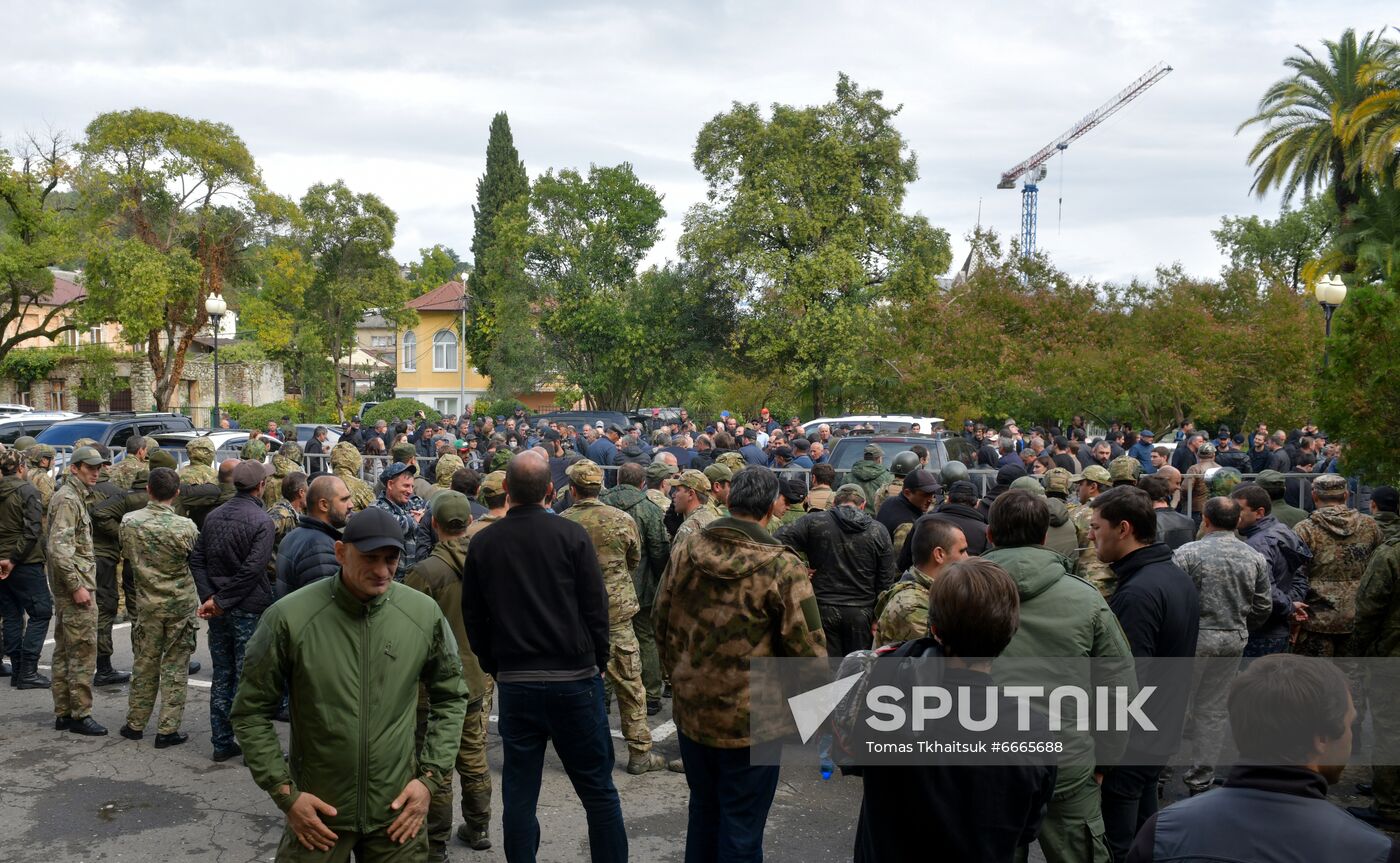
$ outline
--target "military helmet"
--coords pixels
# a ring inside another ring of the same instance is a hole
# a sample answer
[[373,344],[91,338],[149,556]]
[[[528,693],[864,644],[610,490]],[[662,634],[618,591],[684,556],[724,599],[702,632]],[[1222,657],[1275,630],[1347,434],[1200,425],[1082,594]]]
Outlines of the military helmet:
[[13,444],[14,449],[22,452],[27,450],[37,442],[34,437],[27,435],[17,437]]
[[917,454],[912,451],[907,450],[896,455],[892,460],[889,467],[890,471],[897,477],[903,477],[919,466],[920,460]]
[[299,444],[294,441],[285,443],[279,450],[277,454],[288,459],[297,465],[303,464],[303,451]]
[[204,435],[192,438],[186,445],[187,451],[191,453],[200,452],[204,452],[212,455],[215,451],[216,447],[212,439]]
[[[148,458],[148,463],[151,469],[162,467],[173,469],[177,468],[177,460],[172,454],[161,449],[157,448],[150,451]],[[143,472],[148,470],[143,468]]]
[[1108,468],[1111,482],[1136,482],[1142,470],[1141,462],[1129,455],[1123,455],[1111,461]]
[[943,465],[940,472],[940,476],[942,484],[945,488],[949,488],[953,483],[961,481],[967,481],[969,477],[969,472],[967,466],[962,462],[958,460],[951,460]]
[[1222,467],[1206,470],[1204,477],[1210,497],[1220,497],[1229,496],[1237,486],[1243,482],[1243,475],[1239,470],[1233,467]]
[[50,445],[36,443],[24,451],[30,462],[36,464],[42,459],[47,458],[51,459],[56,457],[56,450]]
[[742,455],[737,452],[731,451],[723,453],[717,457],[715,463],[724,465],[733,473],[737,473],[744,469],[747,463]]

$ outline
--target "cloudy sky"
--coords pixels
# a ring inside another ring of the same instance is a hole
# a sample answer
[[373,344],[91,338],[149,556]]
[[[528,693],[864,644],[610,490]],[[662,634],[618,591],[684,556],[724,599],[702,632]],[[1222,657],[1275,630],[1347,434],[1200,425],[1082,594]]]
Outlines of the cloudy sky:
[[311,183],[342,178],[355,190],[380,194],[400,215],[396,254],[405,261],[435,242],[468,252],[475,183],[483,168],[488,121],[505,109],[528,171],[628,162],[663,194],[668,215],[658,259],[672,254],[684,212],[705,194],[690,157],[697,130],[733,102],[812,104],[830,100],[839,70],[904,107],[896,121],[921,165],[905,205],[950,231],[959,261],[967,248],[962,238],[979,219],[1008,236],[1019,231],[1020,194],[995,188],[1000,173],[1041,147],[1161,59],[1176,70],[1139,100],[1072,146],[1041,185],[1040,244],[1071,274],[1121,281],[1175,260],[1201,275],[1218,271],[1220,260],[1209,233],[1223,214],[1276,214],[1278,200],[1249,196],[1248,137],[1234,135],[1297,42],[1313,46],[1349,27],[1380,28],[1394,7],[1376,2],[1127,3],[1105,2],[635,2],[333,2],[245,0],[237,4],[56,0],[10,7],[0,67],[0,130],[5,141],[26,130],[63,129],[77,134],[99,112],[141,106],[227,122],[246,140],[272,189],[298,198]]

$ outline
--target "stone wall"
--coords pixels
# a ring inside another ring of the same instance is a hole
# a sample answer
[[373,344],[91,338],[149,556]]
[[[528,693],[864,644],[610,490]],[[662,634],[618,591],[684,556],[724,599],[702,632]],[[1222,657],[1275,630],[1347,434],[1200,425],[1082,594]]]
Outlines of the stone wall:
[[[219,363],[220,398],[221,402],[257,405],[282,400],[285,396],[283,368],[278,363],[262,361],[245,363]],[[192,414],[199,425],[207,424],[214,398],[212,355],[189,353],[172,404],[172,409]],[[62,410],[78,411],[78,389],[81,385],[82,364],[79,360],[62,361],[47,379],[31,382],[28,403],[39,410],[52,409],[50,394],[59,388],[62,392]],[[116,362],[117,387],[129,382],[132,411],[154,410],[153,386],[154,376],[148,364],[139,360]],[[0,402],[19,402],[19,387],[16,381],[0,379]],[[99,402],[101,410],[112,410],[111,393],[104,393]]]

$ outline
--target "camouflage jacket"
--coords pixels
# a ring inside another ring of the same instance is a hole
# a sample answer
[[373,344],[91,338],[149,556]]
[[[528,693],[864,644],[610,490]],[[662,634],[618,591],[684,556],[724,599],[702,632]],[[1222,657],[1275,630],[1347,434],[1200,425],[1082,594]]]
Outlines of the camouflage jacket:
[[149,469],[148,461],[132,456],[128,456],[111,468],[109,479],[112,483],[124,491],[129,491],[133,484],[137,473],[143,469]]
[[[675,546],[660,587],[653,612],[657,648],[673,687],[673,717],[679,730],[697,743],[718,748],[743,748],[786,730],[780,726],[751,729],[750,658],[778,656],[826,656],[826,643],[816,600],[805,566],[794,552],[780,544],[759,525],[733,518],[711,521],[688,541]],[[781,703],[763,712],[772,718],[781,715]]]
[[264,487],[263,500],[265,508],[271,511],[278,502],[283,500],[281,487],[283,479],[290,474],[302,471],[302,466],[291,458],[278,453],[272,457],[274,473],[268,477]]
[[881,594],[875,608],[877,619],[875,645],[880,646],[912,640],[927,636],[929,632],[929,606],[928,591],[933,581],[916,567],[911,567],[896,583]]
[[638,531],[641,547],[641,559],[633,573],[633,579],[639,605],[648,612],[653,605],[656,589],[670,555],[670,539],[664,525],[664,511],[655,506],[648,496],[634,486],[621,484],[599,496],[609,505],[615,507],[631,516]]
[[187,452],[191,461],[179,470],[179,476],[183,483],[194,484],[217,483],[217,469],[212,465],[215,452],[212,442],[207,438],[200,437],[196,439],[187,445]]
[[1324,507],[1313,512],[1307,520],[1298,524],[1294,529],[1313,554],[1309,571],[1308,620],[1302,625],[1309,631],[1324,634],[1347,634],[1353,630],[1357,591],[1371,555],[1383,540],[1381,529],[1372,518],[1341,505]]
[[1191,494],[1191,513],[1197,513],[1203,512],[1205,503],[1209,496],[1209,490],[1205,480],[1206,472],[1217,469],[1221,466],[1213,458],[1208,460],[1199,460],[1184,472],[1183,489],[1187,483],[1193,483],[1193,488]]
[[664,514],[671,505],[670,497],[664,492],[659,489],[646,489],[646,497],[653,502],[661,511]]
[[417,524],[413,511],[417,510],[421,513],[425,506],[424,502],[415,496],[410,498],[406,505],[398,505],[383,495],[373,501],[373,506],[383,509],[395,518],[403,532],[404,550],[399,556],[396,572],[394,577],[396,581],[402,582],[406,576],[408,568],[415,559]]
[[487,677],[470,645],[464,626],[462,602],[462,574],[469,540],[465,538],[443,540],[437,543],[429,556],[412,567],[405,580],[406,585],[426,594],[434,599],[451,627],[462,663],[463,676],[467,685],[469,700],[479,703],[488,689]]
[[189,560],[199,533],[192,520],[176,514],[172,506],[152,501],[144,508],[128,514],[122,518],[120,528],[121,553],[133,568],[135,587],[141,615],[163,618],[184,618],[193,614],[199,604]]
[[1266,621],[1273,609],[1271,570],[1264,556],[1247,545],[1232,532],[1218,531],[1206,535],[1203,539],[1184,544],[1173,553],[1173,562],[1191,577],[1200,594],[1200,614],[1199,629],[1236,632],[1244,640],[1248,632]]
[[470,539],[486,527],[495,522],[500,520],[503,516],[496,516],[488,514],[472,521],[467,528],[466,538]]
[[55,482],[48,472],[37,468],[31,468],[28,476],[31,483],[39,493],[42,506],[46,510],[56,490]]
[[1382,511],[1373,516],[1382,532],[1384,540],[1388,541],[1394,539],[1400,538],[1400,515],[1393,513]]
[[329,458],[332,474],[344,482],[351,495],[352,511],[358,512],[375,504],[375,495],[372,487],[358,476],[362,463],[362,457],[352,444],[340,442],[333,447]]
[[1088,534],[1092,510],[1089,503],[1082,503],[1070,509],[1071,519],[1075,527],[1078,545],[1078,553],[1075,560],[1074,573],[1094,585],[1105,599],[1111,596],[1117,584],[1117,578],[1110,567],[1099,559],[1095,546],[1089,541]]
[[1364,657],[1400,657],[1400,537],[1388,537],[1372,556],[1368,564],[1357,593],[1354,629],[1351,642],[1353,655]]
[[48,509],[48,534],[46,548],[51,589],[55,593],[70,594],[80,588],[95,590],[96,562],[93,545],[91,517],[87,508],[93,496],[89,487],[71,473],[55,493]]
[[676,532],[672,540],[672,551],[680,546],[684,540],[718,518],[723,517],[719,507],[711,500],[689,513]]
[[[273,521],[275,532],[275,543],[279,547],[282,540],[289,532],[297,527],[299,515],[290,502],[284,499],[279,499],[268,511]],[[275,557],[273,563],[275,568]]]
[[834,489],[827,487],[810,489],[806,503],[808,511],[821,510],[829,509],[834,498],[835,493]]
[[877,511],[882,504],[891,496],[897,496],[901,494],[903,490],[903,479],[895,479],[877,491],[873,505],[868,505],[867,510],[873,513]]
[[595,498],[577,500],[562,516],[584,527],[592,541],[603,576],[609,604],[609,624],[613,625],[630,620],[639,610],[639,603],[632,575],[641,560],[641,542],[636,524],[628,514]]

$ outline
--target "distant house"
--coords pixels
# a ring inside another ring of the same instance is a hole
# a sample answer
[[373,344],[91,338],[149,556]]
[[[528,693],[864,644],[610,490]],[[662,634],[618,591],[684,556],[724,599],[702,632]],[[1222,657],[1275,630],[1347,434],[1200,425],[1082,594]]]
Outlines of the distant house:
[[[405,304],[417,312],[420,321],[416,326],[397,331],[397,396],[419,400],[443,414],[457,414],[486,393],[490,386],[490,380],[473,367],[459,336],[465,298],[464,285],[452,280]],[[517,394],[517,398],[532,409],[550,409],[554,404],[553,389],[545,388],[535,392]]]
[[397,332],[394,326],[384,318],[381,312],[376,309],[366,313],[356,327],[356,338],[357,348],[388,366],[394,365],[397,351]]
[[[71,309],[59,315],[52,321],[52,325],[59,326],[69,323],[81,307],[81,301],[86,298],[86,291],[79,283],[79,274],[71,271],[54,271],[54,287],[49,295],[24,308],[21,317],[6,328],[5,337],[40,326],[44,319],[55,307],[73,303]],[[26,339],[13,347],[18,348],[38,348],[60,346],[74,347],[90,344],[105,344],[117,349],[133,350],[120,342],[121,328],[113,322],[96,326],[66,331],[55,338],[35,337]]]

